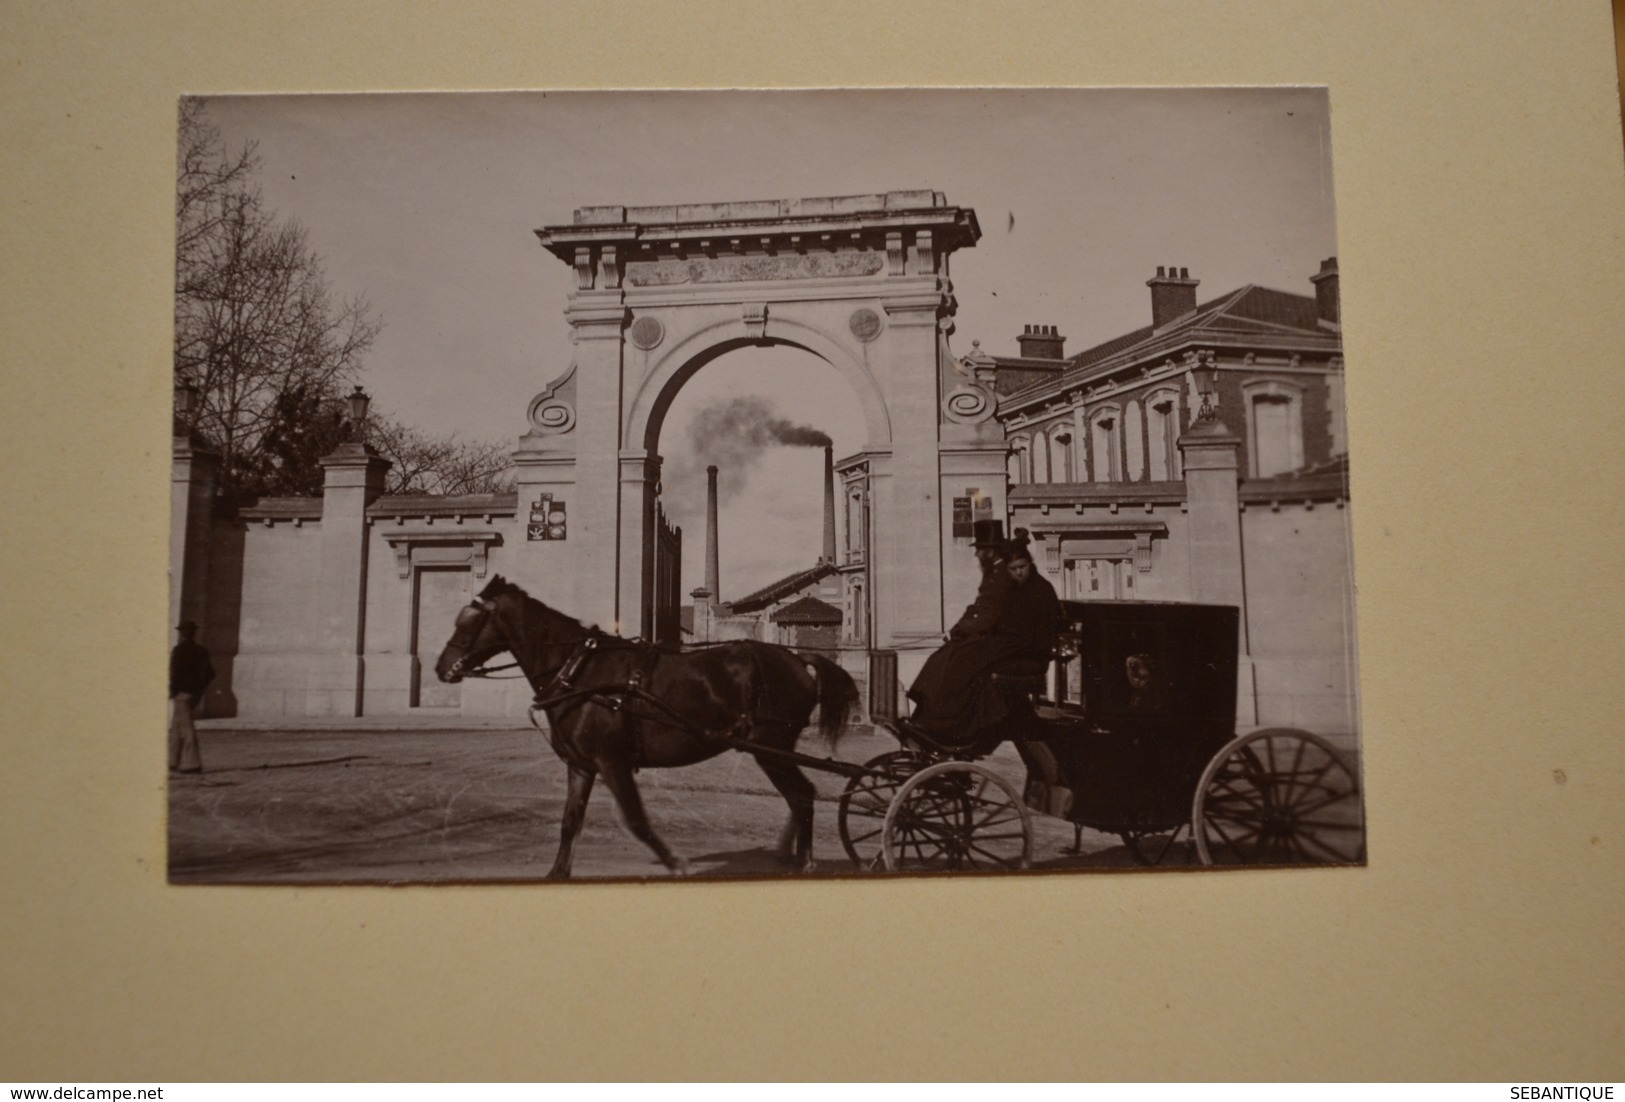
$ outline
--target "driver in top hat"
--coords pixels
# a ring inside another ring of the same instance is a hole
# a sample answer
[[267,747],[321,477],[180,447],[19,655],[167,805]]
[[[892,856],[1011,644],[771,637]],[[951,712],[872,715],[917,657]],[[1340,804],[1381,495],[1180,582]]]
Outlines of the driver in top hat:
[[[976,599],[950,631],[947,643],[928,658],[907,694],[916,706],[907,725],[934,742],[950,744],[969,742],[1004,718],[1007,710],[989,675],[1025,653],[1026,648],[1000,628],[1017,602],[1018,587],[1006,565],[1013,546],[1005,540],[1002,521],[984,520],[973,523],[973,547],[984,574]],[[1029,562],[1023,539],[1020,548]]]

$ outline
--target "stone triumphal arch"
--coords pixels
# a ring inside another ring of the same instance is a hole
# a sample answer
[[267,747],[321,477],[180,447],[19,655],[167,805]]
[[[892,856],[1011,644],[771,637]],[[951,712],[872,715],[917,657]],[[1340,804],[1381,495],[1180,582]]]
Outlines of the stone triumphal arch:
[[974,557],[955,548],[954,499],[974,490],[996,516],[1004,516],[1005,447],[1003,430],[993,418],[993,388],[952,355],[948,341],[955,309],[948,259],[980,236],[975,214],[930,191],[900,191],[864,196],[648,207],[595,206],[578,209],[570,223],[537,230],[542,246],[574,269],[575,283],[564,312],[573,332],[574,362],[529,404],[530,427],[518,449],[520,508],[542,500],[565,504],[565,538],[533,538],[514,550],[513,572],[523,585],[585,618],[628,634],[649,634],[652,628],[659,427],[675,394],[703,365],[731,349],[782,343],[809,351],[835,367],[853,389],[864,412],[870,517],[868,574],[876,645],[911,651],[941,636],[946,609],[959,610],[975,593]]

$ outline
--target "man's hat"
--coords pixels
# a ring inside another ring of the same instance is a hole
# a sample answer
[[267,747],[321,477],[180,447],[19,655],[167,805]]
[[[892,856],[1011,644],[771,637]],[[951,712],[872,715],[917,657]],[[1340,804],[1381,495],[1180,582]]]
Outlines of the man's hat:
[[199,626],[191,619],[185,619],[178,624],[176,630],[185,633],[195,633]]
[[1002,547],[1005,542],[1003,522],[999,520],[974,520],[973,525],[973,536],[972,547],[978,549],[986,547]]

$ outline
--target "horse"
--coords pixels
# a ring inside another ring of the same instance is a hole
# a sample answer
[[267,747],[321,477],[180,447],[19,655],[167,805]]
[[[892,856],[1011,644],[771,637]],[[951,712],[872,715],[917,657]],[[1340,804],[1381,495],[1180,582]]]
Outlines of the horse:
[[595,779],[600,775],[616,800],[627,827],[675,875],[688,875],[688,861],[674,854],[650,826],[634,777],[636,769],[679,767],[709,760],[742,741],[766,750],[754,758],[790,808],[778,845],[779,857],[803,873],[812,869],[814,786],[793,760],[773,756],[772,751],[791,751],[817,705],[820,731],[832,746],[859,698],[854,681],[839,665],[820,655],[802,655],[777,645],[748,640],[716,644],[695,651],[669,652],[650,644],[608,635],[542,603],[498,575],[457,615],[454,632],[434,667],[441,681],[450,683],[481,674],[481,665],[503,650],[512,654],[536,694],[537,707],[546,714],[548,741],[569,770],[558,852],[547,879],[567,879],[571,874],[574,845]]

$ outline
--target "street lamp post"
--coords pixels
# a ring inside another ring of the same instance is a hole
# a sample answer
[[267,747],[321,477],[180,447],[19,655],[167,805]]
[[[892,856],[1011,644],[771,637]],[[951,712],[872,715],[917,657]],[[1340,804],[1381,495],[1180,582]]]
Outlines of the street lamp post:
[[370,403],[370,397],[359,384],[354,386],[353,391],[346,399],[350,416],[351,430],[355,442],[364,445],[366,420]]

